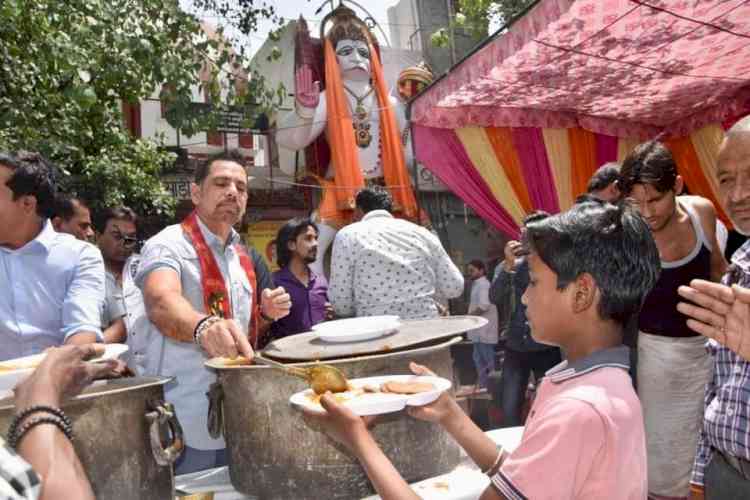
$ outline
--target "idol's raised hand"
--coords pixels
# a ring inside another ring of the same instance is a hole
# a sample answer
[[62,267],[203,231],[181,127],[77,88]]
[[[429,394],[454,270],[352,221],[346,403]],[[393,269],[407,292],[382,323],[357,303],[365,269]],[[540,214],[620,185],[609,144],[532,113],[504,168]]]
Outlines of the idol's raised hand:
[[316,108],[319,102],[320,94],[319,82],[313,82],[312,77],[312,70],[308,65],[304,65],[296,70],[295,77],[295,96],[298,106],[312,110]]

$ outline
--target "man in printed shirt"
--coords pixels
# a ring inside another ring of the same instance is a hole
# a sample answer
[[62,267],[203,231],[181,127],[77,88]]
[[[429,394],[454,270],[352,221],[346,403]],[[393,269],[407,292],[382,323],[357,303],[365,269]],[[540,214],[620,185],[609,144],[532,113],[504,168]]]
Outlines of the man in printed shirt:
[[[680,295],[691,302],[679,303],[678,310],[693,318],[687,323],[690,328],[715,340],[708,340],[708,349],[714,360],[714,373],[706,387],[704,419],[691,481],[691,499],[750,499],[750,370],[749,353],[743,348],[750,340],[742,337],[750,335],[748,287],[750,289],[750,242],[746,242],[733,256],[732,265],[722,281],[724,285],[698,280],[680,288]],[[721,201],[738,232],[750,236],[750,117],[742,120],[729,130],[720,150],[717,162],[717,176]]]
[[399,316],[403,319],[422,319],[440,316],[436,300],[458,297],[463,291],[464,277],[443,248],[438,238],[426,229],[410,222],[392,217],[392,200],[390,194],[382,188],[366,188],[359,192],[356,198],[356,214],[365,214],[360,221],[341,229],[335,238],[331,262],[331,277],[329,285],[329,296],[337,316],[367,316],[391,314]]
[[67,344],[80,344],[101,341],[100,317],[103,306],[105,281],[103,260],[100,251],[89,243],[78,240],[70,235],[55,232],[49,219],[52,213],[56,188],[52,168],[38,153],[20,152],[14,155],[0,153],[0,283],[4,286],[0,297],[0,361],[39,353],[47,348]]

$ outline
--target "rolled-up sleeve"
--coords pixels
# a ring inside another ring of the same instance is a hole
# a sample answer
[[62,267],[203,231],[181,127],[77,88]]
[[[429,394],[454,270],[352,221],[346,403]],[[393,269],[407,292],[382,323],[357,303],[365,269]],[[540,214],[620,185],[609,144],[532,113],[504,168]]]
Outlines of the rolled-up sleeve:
[[161,268],[166,268],[171,269],[181,276],[181,267],[180,259],[175,250],[164,244],[160,243],[157,244],[147,244],[143,249],[137,273],[135,279],[135,284],[142,290],[146,278],[151,272]]
[[68,287],[62,307],[62,332],[65,342],[74,335],[81,332],[92,332],[96,334],[98,340],[103,341],[101,329],[101,320],[105,298],[105,269],[101,252],[96,247],[87,244],[83,247],[71,281]]

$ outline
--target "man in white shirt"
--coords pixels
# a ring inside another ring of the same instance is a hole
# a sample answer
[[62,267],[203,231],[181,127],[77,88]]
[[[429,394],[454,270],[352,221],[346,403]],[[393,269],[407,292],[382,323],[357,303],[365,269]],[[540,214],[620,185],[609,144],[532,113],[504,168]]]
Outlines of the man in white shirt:
[[474,343],[473,358],[477,372],[480,387],[486,388],[489,374],[495,370],[495,347],[498,341],[498,315],[496,307],[489,301],[489,292],[491,285],[486,276],[486,266],[481,260],[473,260],[467,265],[467,270],[472,283],[468,314],[485,317],[489,322],[482,327],[469,331],[466,337]]
[[329,284],[329,296],[337,316],[366,316],[390,314],[397,315],[404,319],[419,319],[439,317],[437,300],[457,297],[463,292],[464,280],[462,274],[449,257],[437,237],[421,226],[392,216],[392,198],[385,189],[372,187],[361,190],[356,197],[356,215],[364,214],[360,221],[345,227],[338,233],[334,242],[331,264],[331,278]]

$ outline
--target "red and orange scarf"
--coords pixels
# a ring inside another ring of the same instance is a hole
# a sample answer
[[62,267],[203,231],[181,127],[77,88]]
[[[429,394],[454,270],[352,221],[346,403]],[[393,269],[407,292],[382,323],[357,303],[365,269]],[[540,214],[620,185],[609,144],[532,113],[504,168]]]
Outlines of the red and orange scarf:
[[[197,213],[193,211],[181,224],[184,233],[195,249],[199,260],[205,309],[207,313],[226,319],[232,319],[232,309],[224,278],[210,248],[206,242],[198,223]],[[259,338],[258,319],[260,312],[260,297],[255,297],[251,305],[251,315],[249,327],[249,339],[253,349],[258,349],[262,339]],[[257,282],[253,264],[251,259],[240,244],[235,244],[234,247],[240,260],[240,264],[247,276],[253,295],[257,295],[256,282]]]

